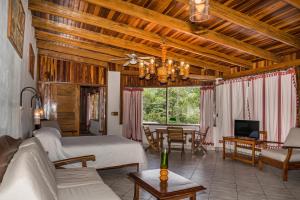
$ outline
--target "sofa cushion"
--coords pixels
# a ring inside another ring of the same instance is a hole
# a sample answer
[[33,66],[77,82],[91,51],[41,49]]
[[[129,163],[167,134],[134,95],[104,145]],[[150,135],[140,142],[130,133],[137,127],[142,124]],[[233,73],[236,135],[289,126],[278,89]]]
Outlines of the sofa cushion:
[[[57,186],[55,178],[55,168],[53,163],[49,161],[48,157],[36,138],[32,138],[25,140],[21,145],[19,149],[20,154],[21,153],[30,154],[31,156],[32,162],[35,162],[42,176],[50,190],[54,196],[57,195]],[[26,145],[29,143],[31,145]]]
[[[266,157],[283,162],[286,158],[288,150],[286,149],[262,149],[261,151],[261,155],[265,157]],[[290,159],[290,162],[300,162],[300,150],[293,149],[292,155]]]
[[60,188],[76,187],[77,186],[87,185],[99,183],[103,183],[102,179],[101,178],[98,174],[95,168],[70,168],[68,169],[56,169],[55,175],[56,179],[57,187]]
[[37,164],[34,160],[31,154],[25,151],[18,151],[14,156],[10,163],[4,176],[2,182],[0,186],[0,200],[17,200],[22,199],[27,200],[56,200],[57,198],[50,190]]
[[2,180],[8,166],[15,153],[18,149],[19,144],[20,146],[21,141],[22,140],[18,139],[17,140],[9,136],[4,135],[6,136],[0,136],[0,184]]
[[103,183],[100,183],[96,184],[86,185],[82,186],[65,188],[58,189],[58,199],[61,200],[97,200],[101,199],[106,200],[120,200],[120,199],[108,186]]
[[19,149],[20,149],[31,146],[36,147],[40,155],[44,160],[45,161],[47,162],[49,167],[50,167],[51,170],[53,175],[55,174],[55,169],[56,171],[54,164],[49,160],[47,152],[45,151],[42,145],[38,139],[34,137],[27,139],[23,141],[22,142],[19,147]]
[[300,149],[300,128],[291,128],[287,137],[284,143],[284,146],[299,147]]

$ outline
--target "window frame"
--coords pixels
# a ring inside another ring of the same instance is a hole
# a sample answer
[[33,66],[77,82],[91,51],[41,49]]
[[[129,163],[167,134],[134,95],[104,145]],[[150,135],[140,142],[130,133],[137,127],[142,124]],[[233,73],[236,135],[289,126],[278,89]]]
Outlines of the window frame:
[[[166,91],[166,99],[165,104],[164,104],[166,108],[165,123],[154,123],[144,122],[144,118],[143,121],[142,125],[151,125],[168,126],[199,126],[200,124],[200,122],[196,124],[176,124],[170,123],[169,125],[168,120],[169,113],[168,110],[168,88],[198,88],[199,90],[201,89],[200,86],[167,86],[165,87],[142,87],[145,89],[150,89],[148,88],[155,89],[165,89]],[[200,114],[200,106],[199,108],[199,116]]]

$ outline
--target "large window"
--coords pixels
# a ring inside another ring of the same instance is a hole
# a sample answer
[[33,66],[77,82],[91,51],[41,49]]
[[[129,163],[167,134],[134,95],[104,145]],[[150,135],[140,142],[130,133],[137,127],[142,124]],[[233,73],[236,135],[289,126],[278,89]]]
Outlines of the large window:
[[167,88],[145,88],[143,94],[143,123],[166,124],[198,124],[200,120],[200,91],[199,87],[171,87]]

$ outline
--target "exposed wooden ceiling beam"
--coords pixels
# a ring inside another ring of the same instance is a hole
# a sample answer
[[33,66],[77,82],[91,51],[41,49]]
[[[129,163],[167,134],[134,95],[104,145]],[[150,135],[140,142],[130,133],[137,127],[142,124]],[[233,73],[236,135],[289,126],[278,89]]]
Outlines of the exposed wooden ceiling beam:
[[225,44],[223,45],[227,46],[226,43],[228,43],[230,40],[231,46],[231,47],[240,50],[244,49],[245,50],[244,52],[252,54],[265,59],[277,62],[280,62],[279,56],[277,56],[269,51],[263,50],[259,48],[249,44],[225,35],[212,31],[200,31],[198,34],[202,37],[212,41],[216,42],[220,44]]
[[106,45],[99,45],[89,42],[76,40],[64,37],[60,35],[55,34],[37,30],[36,33],[36,38],[40,40],[48,41],[65,44],[84,49],[101,53],[111,55],[111,56],[124,57],[126,53],[127,54],[130,52],[123,50],[119,49],[110,47]]
[[286,2],[299,9],[300,9],[300,1],[298,0],[283,0]]
[[37,43],[37,47],[40,49],[42,49],[54,51],[66,54],[78,56],[86,58],[88,58],[101,61],[111,62],[119,64],[122,64],[122,62],[118,61],[112,61],[110,60],[118,57],[116,57],[105,54],[93,52],[88,50],[75,48],[67,47],[61,45],[55,44],[52,42],[42,41],[38,41]]
[[275,55],[268,51],[249,44],[211,30],[207,30],[205,34],[199,34],[195,35],[191,24],[175,18],[171,17],[143,7],[127,2],[120,0],[109,1],[107,0],[84,0],[90,3],[108,8],[114,10],[152,22],[164,26],[168,27],[175,30],[203,38],[217,43],[223,45],[227,46],[246,53],[254,55],[258,57],[264,58],[268,60],[272,60],[278,62],[278,58]]
[[101,61],[88,58],[84,58],[84,57],[67,54],[59,52],[51,51],[52,50],[39,49],[38,53],[41,55],[47,55],[47,56],[62,60],[78,62],[79,63],[84,63],[88,64],[97,65],[103,67],[107,67],[109,63]]
[[215,76],[203,75],[191,74],[190,73],[189,78],[199,80],[209,81],[213,81],[218,77]]
[[[299,48],[300,48],[300,41],[298,38],[270,25],[240,12],[223,5],[219,3],[214,0],[210,0],[210,7],[209,7],[211,15],[224,19],[233,23],[241,26],[247,29],[253,30],[268,37],[294,47]],[[188,5],[190,1],[186,0],[179,0],[182,2]],[[300,6],[300,1],[298,0],[297,1]]]
[[[71,35],[98,42],[123,48],[132,50],[150,55],[154,56],[159,57],[161,56],[161,52],[159,49],[155,49],[142,44],[136,43],[131,41],[118,38],[109,36],[79,28],[59,23],[56,23],[49,20],[45,20],[33,17],[32,21],[34,27],[53,31]],[[226,73],[229,73],[229,68],[213,63],[212,63],[195,58],[174,53],[168,52],[167,57],[178,61],[182,60],[182,59],[190,64],[195,66],[199,66],[203,68],[211,69],[219,71]]]
[[42,4],[39,0],[35,0],[30,2],[29,8],[32,10],[54,15],[74,20],[80,22],[104,28],[118,32],[136,37],[157,43],[161,43],[164,42],[168,46],[179,49],[196,54],[211,58],[220,61],[243,67],[248,68],[252,67],[252,62],[250,61],[231,56],[196,45],[188,44],[182,41],[178,40],[168,37],[162,37],[156,34],[124,24],[107,19],[96,16],[86,13],[72,10],[66,7],[57,5],[53,3],[49,3],[43,2]]
[[236,73],[228,75],[225,75],[224,78],[227,79],[237,78],[240,77],[253,75],[267,72],[271,71],[278,70],[286,69],[292,67],[300,66],[300,59],[295,59],[297,60],[288,61],[276,64],[271,66],[260,68],[258,68],[250,70],[243,71]]

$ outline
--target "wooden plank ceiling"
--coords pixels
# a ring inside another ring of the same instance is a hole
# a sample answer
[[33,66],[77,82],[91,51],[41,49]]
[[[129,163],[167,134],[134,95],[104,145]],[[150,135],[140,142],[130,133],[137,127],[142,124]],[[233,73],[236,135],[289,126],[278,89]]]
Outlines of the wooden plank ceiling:
[[[188,0],[87,0],[30,0],[29,7],[33,14],[33,25],[36,30],[36,34],[39,49],[44,52],[54,52],[75,57],[80,57],[107,62],[111,62],[111,58],[121,58],[124,54],[134,52],[141,55],[161,56],[160,44],[167,44],[167,58],[186,61],[194,68],[200,68],[199,73],[203,75],[203,71],[208,71],[215,75],[225,75],[233,71],[237,72],[246,70],[253,71],[251,63],[262,60],[272,61],[280,64],[282,56],[300,51],[300,10],[299,1],[287,0],[210,0],[210,10],[211,18],[206,22],[195,24],[189,23],[189,11]],[[198,70],[193,70],[196,74]]]

